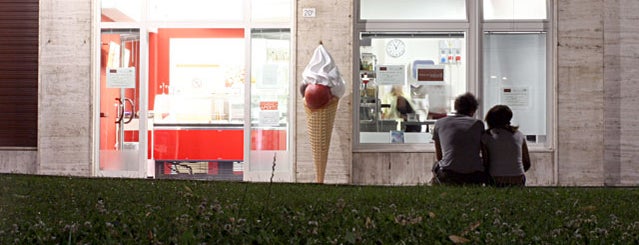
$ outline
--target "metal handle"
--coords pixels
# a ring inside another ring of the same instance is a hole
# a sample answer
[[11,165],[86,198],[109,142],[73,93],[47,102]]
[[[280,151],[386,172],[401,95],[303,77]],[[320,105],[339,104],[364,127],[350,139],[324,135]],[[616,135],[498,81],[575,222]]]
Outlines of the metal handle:
[[117,118],[115,122],[117,124],[121,123],[123,119],[124,115],[124,105],[121,98],[116,98],[114,99],[118,102],[117,111],[116,116],[117,114]]
[[[129,102],[131,106],[131,114],[128,120],[124,122],[124,124],[128,124],[129,123],[134,119],[135,115],[135,105],[133,101],[129,98],[124,98],[125,102]],[[125,108],[125,107],[124,103],[123,106],[123,112]],[[124,112],[123,115],[124,117]]]

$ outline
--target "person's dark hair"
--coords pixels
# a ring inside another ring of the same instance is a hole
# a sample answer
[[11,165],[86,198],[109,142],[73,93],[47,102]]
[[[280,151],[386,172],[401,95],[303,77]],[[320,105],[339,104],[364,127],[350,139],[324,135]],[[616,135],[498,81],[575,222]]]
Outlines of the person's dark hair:
[[461,114],[470,116],[474,115],[474,114],[478,107],[478,102],[476,98],[472,93],[468,92],[458,96],[455,100],[454,104],[454,108],[458,114]]
[[504,105],[495,105],[488,111],[485,117],[485,120],[488,125],[489,130],[495,128],[502,128],[510,131],[514,133],[519,127],[510,125],[510,122],[513,116],[513,114],[511,110],[508,106]]

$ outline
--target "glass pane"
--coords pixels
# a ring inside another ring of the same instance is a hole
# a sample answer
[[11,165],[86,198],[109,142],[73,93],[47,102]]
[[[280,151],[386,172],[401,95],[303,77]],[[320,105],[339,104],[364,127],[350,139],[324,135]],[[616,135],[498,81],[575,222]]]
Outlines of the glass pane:
[[[405,33],[401,34],[385,33],[363,33],[360,42],[360,110],[359,114],[360,126],[360,143],[392,143],[391,131],[403,131],[403,143],[430,143],[432,127],[436,119],[446,116],[451,110],[451,102],[455,96],[466,91],[466,60],[465,33]],[[402,99],[398,100],[398,95],[402,95],[411,107],[402,107]]]
[[192,21],[196,20],[217,21],[238,21],[243,19],[243,1],[211,0],[183,0],[179,1],[171,0],[156,0],[152,1],[149,1],[149,19],[157,21]]
[[466,20],[466,9],[465,0],[397,0],[393,1],[383,0],[360,0],[360,19],[365,20]]
[[251,4],[252,16],[252,22],[285,22],[290,21],[292,14],[292,0],[252,0]]
[[546,143],[546,77],[546,33],[485,33],[484,38],[484,46],[483,50],[484,62],[484,81],[483,108],[486,113],[493,105],[500,104],[509,106],[513,112],[512,126],[517,124],[530,142]]
[[257,29],[252,31],[251,48],[252,52],[251,62],[251,143],[249,169],[245,175],[245,180],[268,181],[271,175],[273,164],[275,164],[276,179],[288,181],[290,177],[290,163],[288,159],[289,107],[290,62],[291,36],[289,29]]
[[483,5],[484,15],[484,19],[488,20],[511,19],[527,20],[546,19],[547,15],[546,0],[528,0],[524,1],[520,0],[484,0]]
[[140,35],[139,30],[125,30],[102,30],[101,36],[100,93],[100,158],[98,176],[125,176],[130,177],[143,175],[143,169],[138,160],[140,131],[139,132],[140,120],[139,116],[140,94],[139,86],[140,82]]
[[140,22],[141,20],[142,0],[101,0],[101,9],[102,13],[101,20],[103,22]]

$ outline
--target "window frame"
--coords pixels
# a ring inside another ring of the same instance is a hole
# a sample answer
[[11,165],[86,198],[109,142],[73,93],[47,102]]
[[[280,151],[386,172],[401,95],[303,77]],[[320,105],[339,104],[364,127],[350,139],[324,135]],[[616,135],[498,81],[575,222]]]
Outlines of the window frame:
[[[551,151],[555,143],[555,132],[553,127],[556,123],[555,112],[555,69],[556,51],[553,45],[556,31],[554,18],[555,0],[546,0],[547,15],[545,20],[484,20],[482,15],[483,9],[483,1],[466,0],[466,10],[467,16],[466,20],[361,20],[360,15],[360,1],[354,1],[355,21],[353,35],[353,41],[354,47],[352,53],[353,62],[352,71],[352,91],[359,91],[359,74],[360,38],[360,32],[464,32],[466,36],[466,60],[477,62],[467,62],[466,71],[466,86],[468,91],[474,93],[481,100],[483,89],[483,36],[485,31],[498,32],[526,32],[545,31],[547,36],[546,47],[547,72],[546,77],[546,119],[547,137],[545,143],[536,143],[528,144],[532,151]],[[352,143],[354,152],[434,152],[434,143],[360,143],[359,106],[359,93],[352,93],[352,111],[353,139]],[[475,117],[481,119],[487,109],[480,107]]]

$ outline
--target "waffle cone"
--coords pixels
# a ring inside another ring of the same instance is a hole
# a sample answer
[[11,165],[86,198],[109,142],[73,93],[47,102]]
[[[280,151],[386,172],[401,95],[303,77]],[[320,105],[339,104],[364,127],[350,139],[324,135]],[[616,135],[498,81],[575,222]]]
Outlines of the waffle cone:
[[312,109],[305,105],[305,109],[307,117],[307,129],[312,150],[313,156],[313,160],[316,172],[316,179],[317,183],[323,183],[324,179],[328,155],[335,116],[339,99],[334,97],[330,100],[328,104],[321,108],[316,109]]

